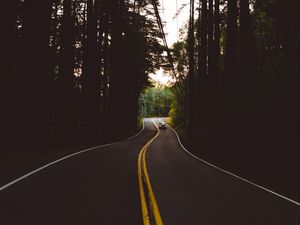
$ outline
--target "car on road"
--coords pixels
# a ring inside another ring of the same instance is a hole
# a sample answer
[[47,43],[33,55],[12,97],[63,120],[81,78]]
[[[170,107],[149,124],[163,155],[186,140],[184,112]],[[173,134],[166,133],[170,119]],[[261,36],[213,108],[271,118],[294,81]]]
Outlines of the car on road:
[[159,129],[167,129],[167,126],[165,122],[160,122],[159,125]]

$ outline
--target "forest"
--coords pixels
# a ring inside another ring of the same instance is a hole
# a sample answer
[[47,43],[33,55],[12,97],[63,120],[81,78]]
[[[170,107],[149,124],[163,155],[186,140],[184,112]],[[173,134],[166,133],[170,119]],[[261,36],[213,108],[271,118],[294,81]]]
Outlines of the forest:
[[139,114],[142,118],[153,117],[168,117],[171,109],[172,107],[173,102],[175,101],[173,93],[170,87],[168,87],[161,85],[157,85],[159,86],[151,86],[145,89],[142,93],[139,99]]
[[1,92],[2,102],[1,118],[4,144],[8,145],[37,146],[56,143],[60,145],[100,143],[129,136],[137,131],[138,101],[141,91],[149,85],[148,74],[154,72],[164,60],[162,56],[164,48],[160,42],[162,35],[158,25],[153,5],[158,4],[158,1],[130,1],[120,0],[116,1],[102,0],[51,0],[47,1],[33,0],[11,0],[5,2],[4,19],[3,47],[1,52],[2,84]]
[[[193,153],[232,170],[239,169],[246,177],[255,174],[256,179],[268,180],[266,184],[273,188],[274,180],[278,179],[282,181],[276,188],[285,193],[298,193],[299,187],[299,118],[298,80],[299,72],[299,0],[210,0],[190,1],[190,11],[187,26],[181,29],[181,39],[171,47],[167,48],[163,25],[158,14],[159,0],[10,0],[3,3],[1,23],[3,31],[1,37],[2,48],[1,53],[1,145],[13,149],[19,146],[34,147],[49,145],[92,145],[121,139],[136,133],[139,128],[138,118],[145,116],[167,116],[169,111],[174,126],[180,134],[185,144]],[[151,86],[148,76],[162,67],[175,81],[170,90],[145,89]],[[158,108],[151,108],[156,97]]]

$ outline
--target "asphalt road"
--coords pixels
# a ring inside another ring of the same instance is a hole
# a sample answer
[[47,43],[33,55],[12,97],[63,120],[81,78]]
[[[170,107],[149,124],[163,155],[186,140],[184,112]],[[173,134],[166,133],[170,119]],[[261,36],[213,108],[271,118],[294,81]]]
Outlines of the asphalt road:
[[25,176],[19,180],[0,188],[0,225],[7,225],[57,225],[100,225],[115,225],[156,224],[177,225],[293,225],[299,225],[299,205],[268,192],[208,165],[192,157],[183,150],[179,143],[176,135],[171,128],[159,131],[153,123],[158,123],[162,119],[145,119],[145,128],[139,135],[129,140],[92,149],[56,162]]
[[[149,174],[164,224],[173,225],[300,225],[300,206],[237,178],[233,176],[223,172],[196,159],[187,154],[178,143],[176,134],[170,128],[161,131],[159,136],[150,146],[146,154]],[[155,119],[156,124],[161,119]]]

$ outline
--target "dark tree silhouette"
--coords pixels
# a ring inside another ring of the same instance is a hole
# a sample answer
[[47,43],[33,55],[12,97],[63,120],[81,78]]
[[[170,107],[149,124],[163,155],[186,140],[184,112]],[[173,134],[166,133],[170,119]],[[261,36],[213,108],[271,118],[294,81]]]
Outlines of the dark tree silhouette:
[[1,33],[1,41],[2,45],[0,65],[2,73],[0,98],[1,100],[1,114],[0,112],[1,122],[2,126],[1,129],[3,136],[3,142],[11,143],[12,141],[13,130],[17,127],[15,127],[15,119],[14,115],[15,109],[14,100],[16,96],[15,95],[16,90],[15,73],[16,72],[14,68],[16,63],[17,45],[17,32],[16,25],[17,15],[18,1],[16,0],[8,1],[4,5],[6,9],[2,12],[1,22],[1,26],[5,32]]
[[99,134],[98,129],[100,122],[100,102],[101,92],[99,87],[101,87],[101,81],[100,77],[101,67],[100,69],[101,64],[98,62],[99,58],[99,52],[97,47],[98,43],[97,29],[98,23],[98,19],[99,1],[87,0],[87,37],[84,41],[84,56],[83,63],[82,86],[82,112],[83,132],[87,139],[95,140]]
[[23,13],[21,39],[20,66],[18,73],[18,104],[17,108],[18,114],[18,129],[19,137],[23,143],[36,144],[45,140],[46,132],[48,125],[46,118],[46,106],[48,70],[50,24],[52,8],[52,1],[26,0],[23,4]]
[[193,135],[195,131],[196,117],[196,111],[197,107],[196,96],[197,98],[196,89],[195,68],[195,55],[194,57],[195,51],[195,40],[194,29],[195,31],[194,22],[194,1],[190,1],[190,14],[188,32],[188,38],[187,42],[188,46],[187,48],[188,56],[188,71],[189,69],[188,75],[188,79],[187,100],[188,116],[190,119],[188,125],[189,129],[189,136]]
[[214,49],[215,51],[214,42],[214,11],[213,0],[209,0],[208,15],[208,55],[207,53],[208,59],[208,79],[211,86],[212,84],[212,82],[215,78],[215,73],[214,68],[215,70],[215,66]]
[[69,142],[71,138],[73,129],[73,118],[74,96],[74,91],[73,87],[74,81],[75,51],[74,52],[75,41],[75,27],[74,6],[71,0],[63,0],[63,12],[62,21],[61,36],[60,57],[59,72],[58,85],[56,114],[56,118],[57,126],[56,124],[58,138],[59,142]]
[[201,133],[205,126],[204,124],[206,120],[207,116],[207,108],[208,82],[208,13],[207,0],[201,0],[201,7],[199,7],[199,21],[200,19],[199,26],[200,38],[198,43],[198,92],[197,90],[198,98],[198,109],[197,107],[198,116],[197,121],[199,125],[198,133]]
[[244,0],[240,2],[240,33],[239,61],[239,79],[242,85],[240,91],[243,92],[248,91],[248,92],[252,89],[251,85],[255,82],[257,74],[256,67],[257,69],[256,62],[257,58],[256,53],[256,45],[252,29],[251,16],[250,18],[249,0]]
[[159,43],[160,35],[157,24],[153,20],[154,12],[148,9],[154,2],[141,1],[135,2],[120,0],[115,1],[103,0],[55,0],[51,1],[23,0],[13,0],[4,5],[6,9],[4,16],[7,21],[3,26],[5,30],[3,56],[1,63],[4,73],[3,80],[6,85],[2,88],[3,106],[2,117],[5,121],[3,128],[8,145],[11,139],[18,139],[21,145],[44,145],[53,143],[73,145],[99,143],[113,139],[120,139],[137,131],[138,99],[141,92],[148,84],[148,74],[158,69],[161,62],[163,49]]
[[221,36],[220,31],[220,15],[219,10],[220,12],[219,6],[220,8],[220,2],[219,0],[215,0],[214,11],[214,63],[213,61],[214,67],[214,74],[216,82],[220,79],[220,40]]
[[238,0],[228,0],[228,6],[227,4],[228,12],[227,23],[226,40],[225,55],[225,59],[223,79],[225,94],[226,95],[230,97],[236,95],[237,87],[237,65],[238,37],[237,16],[238,16],[237,1]]

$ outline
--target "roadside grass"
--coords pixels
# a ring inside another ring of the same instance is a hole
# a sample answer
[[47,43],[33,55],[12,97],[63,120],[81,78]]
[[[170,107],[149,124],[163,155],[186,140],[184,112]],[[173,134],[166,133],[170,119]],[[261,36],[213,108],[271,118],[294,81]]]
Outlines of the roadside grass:
[[184,123],[178,123],[178,121],[177,121],[171,116],[164,118],[165,122],[169,124],[173,129],[175,129],[178,134],[180,138],[182,143],[186,144],[187,140],[187,135]]
[[167,117],[164,119],[166,123],[167,123],[171,126],[173,127],[174,126],[173,119],[171,117]]

